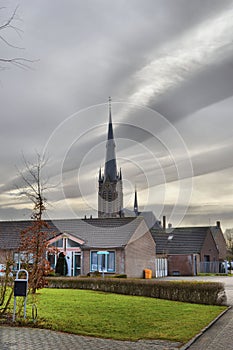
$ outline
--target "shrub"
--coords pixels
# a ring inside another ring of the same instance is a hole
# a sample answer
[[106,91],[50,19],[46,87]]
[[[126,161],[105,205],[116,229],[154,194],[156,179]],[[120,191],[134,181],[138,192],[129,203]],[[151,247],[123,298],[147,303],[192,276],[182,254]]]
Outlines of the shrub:
[[226,303],[226,297],[223,283],[211,282],[197,282],[175,281],[137,280],[139,279],[108,278],[105,279],[101,278],[77,278],[73,277],[67,278],[47,278],[49,288],[61,288],[80,289],[95,290],[114,293],[130,295],[145,296],[184,302],[213,305],[222,305]]

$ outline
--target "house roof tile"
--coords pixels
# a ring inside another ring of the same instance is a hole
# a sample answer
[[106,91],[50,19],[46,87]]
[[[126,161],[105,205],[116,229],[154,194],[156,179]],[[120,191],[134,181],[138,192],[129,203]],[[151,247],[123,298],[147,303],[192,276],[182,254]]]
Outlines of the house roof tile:
[[[51,234],[51,238],[61,233],[68,233],[84,241],[85,242],[84,247],[101,248],[113,248],[125,246],[133,235],[140,224],[144,219],[140,217],[135,218],[97,219],[76,219],[52,220],[45,220],[49,226],[49,231]],[[32,224],[32,221],[0,221],[0,249],[17,249],[20,242],[20,232],[28,227]]]
[[200,253],[206,237],[209,231],[210,231],[210,227],[182,227],[178,228],[175,228],[169,231],[163,231],[154,229],[150,230],[153,237],[156,243],[156,252],[159,254],[189,254]]

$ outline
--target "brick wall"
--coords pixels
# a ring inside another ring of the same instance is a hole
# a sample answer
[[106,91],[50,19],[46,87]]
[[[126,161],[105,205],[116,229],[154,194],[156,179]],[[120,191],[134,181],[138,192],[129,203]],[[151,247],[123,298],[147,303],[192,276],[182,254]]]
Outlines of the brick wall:
[[222,261],[226,259],[227,252],[227,248],[226,243],[224,236],[220,227],[215,227],[217,228],[212,228],[211,230],[215,241],[218,249],[219,251],[219,260],[223,260]]
[[200,256],[200,259],[203,263],[204,261],[204,255],[209,256],[209,261],[218,261],[219,259],[219,253],[217,249],[215,241],[210,230],[208,232],[202,248]]
[[84,250],[82,253],[82,274],[85,275],[90,272],[90,251],[88,250]]
[[150,233],[146,232],[144,235],[128,244],[125,249],[125,272],[128,277],[136,277],[143,278],[143,269],[151,269],[153,277],[155,276],[155,257],[156,259],[155,250],[155,243]]
[[182,255],[169,255],[168,258],[168,275],[180,275],[185,276],[194,275],[194,256],[191,254],[184,254]]

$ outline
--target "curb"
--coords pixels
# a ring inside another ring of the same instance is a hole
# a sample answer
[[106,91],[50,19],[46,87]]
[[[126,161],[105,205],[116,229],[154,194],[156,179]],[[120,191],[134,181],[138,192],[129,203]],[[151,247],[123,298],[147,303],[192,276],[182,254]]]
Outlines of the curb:
[[232,306],[228,306],[228,308],[221,313],[212,321],[204,328],[202,329],[200,333],[199,333],[195,336],[188,342],[180,348],[178,349],[181,350],[185,350],[189,349],[192,344],[198,339],[210,328],[226,313],[232,308]]

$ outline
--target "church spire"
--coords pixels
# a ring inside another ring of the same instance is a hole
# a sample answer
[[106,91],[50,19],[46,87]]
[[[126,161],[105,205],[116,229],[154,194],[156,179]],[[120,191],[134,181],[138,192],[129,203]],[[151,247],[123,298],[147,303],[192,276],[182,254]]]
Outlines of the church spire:
[[111,181],[116,181],[117,179],[117,167],[116,163],[115,144],[114,139],[112,122],[111,107],[111,97],[109,97],[109,115],[108,134],[106,148],[106,154],[105,165],[104,176],[105,180],[108,179]]
[[101,181],[102,180],[101,167],[100,165],[99,174],[99,181]]
[[134,206],[134,211],[136,215],[137,217],[138,215],[138,205],[137,194],[137,190],[135,185],[135,191]]
[[112,140],[114,139],[113,132],[112,122],[111,107],[111,97],[109,97],[109,118],[108,133],[108,140]]
[[99,174],[98,207],[98,217],[107,218],[116,218],[123,217],[124,213],[122,212],[123,206],[123,192],[122,177],[121,168],[118,174],[117,172],[117,166],[115,150],[115,143],[114,138],[112,120],[111,99],[109,96],[109,115],[108,130],[106,146],[106,155],[105,162],[104,171],[103,175],[100,167]]

